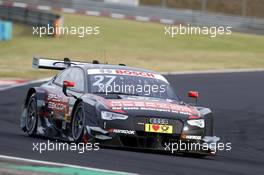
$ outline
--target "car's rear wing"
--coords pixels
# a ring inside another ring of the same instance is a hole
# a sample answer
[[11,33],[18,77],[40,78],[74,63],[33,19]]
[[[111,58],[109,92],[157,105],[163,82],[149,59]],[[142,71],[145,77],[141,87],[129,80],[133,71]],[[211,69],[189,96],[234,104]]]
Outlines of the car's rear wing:
[[58,70],[62,70],[70,66],[75,65],[93,64],[98,64],[100,63],[96,60],[95,59],[92,63],[86,62],[73,61],[73,62],[68,58],[64,58],[64,60],[53,59],[45,58],[41,58],[33,57],[32,63],[32,67],[38,69],[49,69]]

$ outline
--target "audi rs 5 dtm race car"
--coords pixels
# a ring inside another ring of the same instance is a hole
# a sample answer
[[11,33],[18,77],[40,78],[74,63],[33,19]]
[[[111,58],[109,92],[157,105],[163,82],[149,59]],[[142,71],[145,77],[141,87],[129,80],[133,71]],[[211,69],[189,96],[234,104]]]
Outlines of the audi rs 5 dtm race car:
[[[30,88],[27,93],[23,107],[21,119],[21,129],[30,136],[38,135],[50,138],[74,142],[94,143],[97,142],[102,146],[129,147],[144,149],[161,150],[165,150],[169,151],[174,148],[177,152],[192,153],[197,153],[203,155],[215,155],[216,151],[212,145],[217,143],[219,138],[214,136],[213,127],[213,116],[210,109],[189,104],[182,102],[174,92],[166,78],[155,72],[143,69],[128,67],[122,64],[117,65],[99,64],[98,60],[91,63],[81,62],[72,62],[67,58],[60,60],[37,58],[33,58],[33,67],[37,68],[62,70],[49,81],[38,87]],[[190,91],[189,94],[190,97],[198,98],[198,92]],[[183,148],[177,145],[177,149],[170,146],[175,144],[186,144]],[[197,147],[192,150],[187,144],[193,144]]]

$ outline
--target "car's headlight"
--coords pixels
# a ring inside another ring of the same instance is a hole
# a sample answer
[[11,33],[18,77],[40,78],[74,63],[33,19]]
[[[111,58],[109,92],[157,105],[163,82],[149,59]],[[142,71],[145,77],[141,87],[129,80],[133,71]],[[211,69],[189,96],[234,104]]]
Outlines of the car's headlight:
[[192,126],[196,126],[202,128],[206,127],[205,126],[205,124],[204,119],[199,119],[195,120],[187,120],[187,123]]
[[126,115],[121,114],[117,113],[110,112],[106,111],[102,111],[101,114],[101,118],[105,120],[116,120],[114,119],[124,120],[128,118],[128,116]]

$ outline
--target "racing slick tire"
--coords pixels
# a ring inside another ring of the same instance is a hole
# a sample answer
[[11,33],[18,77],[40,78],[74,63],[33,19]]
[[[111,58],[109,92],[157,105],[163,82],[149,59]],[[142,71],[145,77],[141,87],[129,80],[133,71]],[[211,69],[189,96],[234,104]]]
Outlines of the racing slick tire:
[[80,102],[77,106],[73,114],[73,116],[71,126],[72,135],[74,142],[78,143],[83,141],[83,137],[85,124],[85,113],[84,106],[82,102]]
[[35,94],[32,94],[29,100],[27,105],[27,109],[26,109],[27,111],[26,118],[25,122],[26,130],[27,135],[31,136],[35,136],[36,134],[37,124],[38,120],[37,107],[37,103],[36,99]]

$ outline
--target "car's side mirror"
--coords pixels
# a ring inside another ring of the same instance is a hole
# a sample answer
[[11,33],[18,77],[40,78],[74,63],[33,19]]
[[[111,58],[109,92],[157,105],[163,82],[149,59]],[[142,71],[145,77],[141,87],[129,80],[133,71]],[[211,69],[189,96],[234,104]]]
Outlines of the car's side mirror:
[[188,94],[189,97],[194,98],[195,98],[196,102],[196,106],[197,105],[199,94],[199,92],[195,91],[189,91]]
[[76,86],[75,85],[75,83],[70,81],[63,81],[63,92],[65,96],[71,96],[67,94],[67,88],[72,87]]

